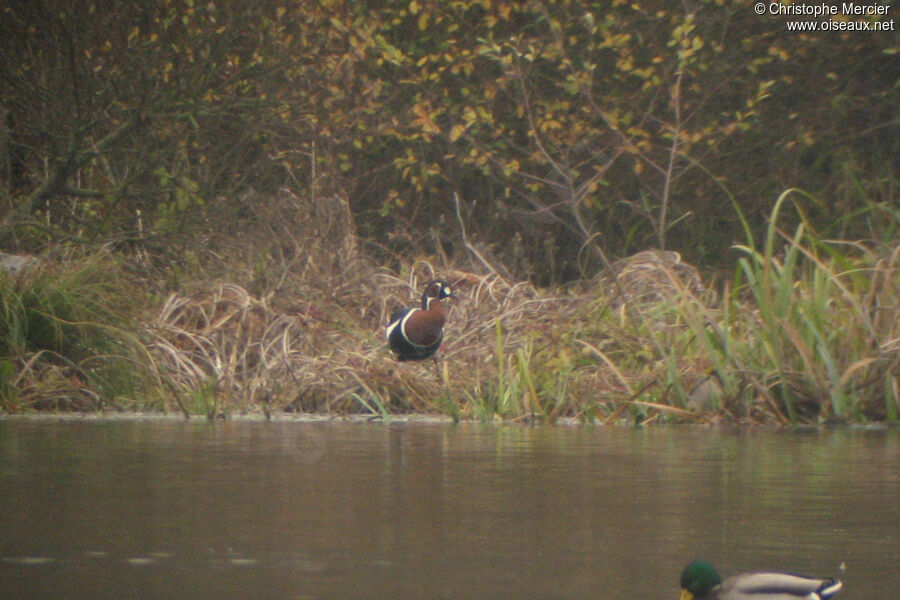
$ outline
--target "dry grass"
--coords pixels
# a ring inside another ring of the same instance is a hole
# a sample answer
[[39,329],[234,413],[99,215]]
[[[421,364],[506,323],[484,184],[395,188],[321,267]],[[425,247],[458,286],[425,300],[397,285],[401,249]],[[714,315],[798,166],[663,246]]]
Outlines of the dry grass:
[[[743,265],[746,282],[737,289],[727,287],[721,299],[704,286],[699,272],[673,252],[643,252],[615,263],[611,273],[566,289],[545,291],[505,278],[480,255],[469,270],[428,258],[414,262],[400,275],[374,266],[358,251],[349,218],[336,201],[335,226],[303,228],[323,217],[297,222],[290,258],[265,274],[261,294],[254,296],[237,284],[222,284],[203,292],[169,298],[153,328],[157,353],[184,412],[213,414],[261,410],[330,413],[443,413],[456,418],[546,420],[566,417],[595,422],[712,421],[720,420],[787,425],[838,417],[848,419],[896,419],[897,371],[900,360],[896,299],[900,279],[898,249],[885,257],[866,249],[842,260],[846,271],[836,271],[842,261],[824,261],[797,241],[784,257],[753,255]],[[393,307],[417,305],[424,282],[439,276],[449,281],[459,299],[453,305],[438,363],[397,363],[387,349],[383,331]],[[854,344],[845,343],[833,333],[840,328],[852,333]],[[766,306],[768,295],[782,304]]]
[[[414,412],[445,414],[457,419],[552,421],[565,417],[588,422],[734,422],[787,425],[835,419],[897,421],[900,384],[900,245],[890,248],[818,241],[802,230],[790,237],[772,227],[764,251],[745,246],[734,280],[716,295],[705,286],[699,271],[673,252],[646,251],[614,263],[610,273],[562,289],[541,290],[503,275],[466,239],[465,245],[473,260],[424,257],[392,271],[377,266],[361,248],[347,204],[338,198],[311,203],[287,196],[264,204],[256,222],[205,240],[206,278],[166,298],[146,325],[144,353],[132,352],[122,360],[142,363],[143,398],[133,398],[123,407],[221,416],[255,412],[356,413],[379,415]],[[449,280],[455,294],[437,369],[432,362],[398,363],[388,350],[383,330],[394,307],[417,305],[425,282],[438,277]],[[65,410],[64,396],[72,396],[63,355],[49,362],[22,351],[20,357],[0,363],[0,392],[6,409],[23,406],[22,395],[57,399],[52,406]],[[109,395],[94,391],[81,378],[77,394],[100,406]],[[76,366],[83,374],[94,359],[88,356]],[[776,236],[784,252],[774,252]],[[33,392],[22,381],[36,383]]]
[[[655,326],[685,331],[685,323],[665,323],[673,314],[653,314],[652,307],[677,295],[680,286],[701,292],[698,273],[672,252],[661,256],[650,251],[616,264],[623,294],[607,302],[608,279],[586,282],[570,290],[540,291],[525,282],[511,282],[480,261],[481,273],[417,260],[403,277],[372,266],[360,257],[352,244],[343,244],[343,254],[324,252],[329,264],[320,265],[314,231],[305,231],[307,250],[298,270],[278,274],[278,287],[257,298],[236,284],[220,284],[210,291],[169,297],[153,327],[155,347],[169,379],[178,388],[177,403],[185,412],[210,414],[264,410],[384,414],[415,411],[449,414],[456,418],[553,419],[569,417],[591,420],[645,419],[688,415],[685,410],[657,401],[665,394],[650,394],[661,382],[657,357],[641,355],[647,340],[627,315],[622,298]],[[453,302],[437,369],[431,361],[398,364],[388,350],[383,331],[393,307],[417,305],[424,283],[438,276],[448,280],[459,298]]]
[[[526,283],[512,283],[486,268],[480,273],[434,264],[434,259],[415,261],[402,276],[376,267],[358,249],[355,228],[345,203],[335,199],[313,205],[287,196],[260,217],[256,241],[250,243],[225,233],[220,244],[209,243],[233,265],[254,265],[242,274],[232,268],[235,281],[169,297],[151,325],[154,352],[173,392],[166,409],[209,414],[263,410],[283,410],[303,412],[369,412],[376,413],[422,411],[472,416],[469,399],[490,392],[485,382],[497,382],[496,323],[503,329],[502,358],[510,369],[518,351],[545,354],[560,320],[586,314],[590,298],[542,294]],[[460,300],[454,302],[440,355],[440,371],[431,362],[399,364],[387,349],[383,330],[394,307],[417,305],[425,282],[438,276],[449,280]],[[258,238],[277,240],[262,254]],[[568,390],[569,396],[580,389],[577,385]]]

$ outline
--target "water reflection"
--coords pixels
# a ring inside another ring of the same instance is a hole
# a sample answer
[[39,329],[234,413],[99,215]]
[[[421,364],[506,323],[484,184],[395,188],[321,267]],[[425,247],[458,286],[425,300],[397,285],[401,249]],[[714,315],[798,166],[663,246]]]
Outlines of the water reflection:
[[260,422],[192,423],[164,420],[90,421],[9,420],[0,422],[0,571],[5,598],[199,598],[676,598],[680,568],[695,555],[710,558],[724,575],[749,568],[781,568],[843,578],[846,598],[889,598],[899,584],[895,559],[900,553],[900,451],[896,432],[837,431],[818,435],[747,431],[732,433],[693,429],[647,429],[421,424]]

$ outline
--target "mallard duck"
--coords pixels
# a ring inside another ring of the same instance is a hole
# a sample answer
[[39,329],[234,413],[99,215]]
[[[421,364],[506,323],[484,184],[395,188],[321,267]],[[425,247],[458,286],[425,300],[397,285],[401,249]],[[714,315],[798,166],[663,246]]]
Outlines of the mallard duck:
[[687,565],[681,575],[681,600],[827,600],[836,594],[842,587],[841,582],[835,579],[823,579],[780,573],[760,572],[739,574],[728,578],[723,582],[718,573],[710,563],[705,561],[695,560]]

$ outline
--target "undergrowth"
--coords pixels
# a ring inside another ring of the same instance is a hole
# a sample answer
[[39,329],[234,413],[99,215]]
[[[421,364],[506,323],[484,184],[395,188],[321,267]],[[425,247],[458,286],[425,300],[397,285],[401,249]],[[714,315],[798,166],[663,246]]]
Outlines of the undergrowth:
[[[150,319],[133,311],[134,294],[107,257],[51,263],[16,277],[0,276],[3,322],[0,368],[0,409],[10,412],[118,407],[124,409],[224,416],[240,413],[361,413],[384,417],[409,412],[446,414],[453,419],[551,421],[566,418],[589,422],[734,422],[788,425],[834,421],[896,421],[900,388],[900,244],[822,240],[803,218],[801,195],[791,192],[777,199],[763,243],[736,246],[739,257],[732,277],[714,290],[675,252],[646,251],[617,262],[603,276],[547,291],[507,277],[480,254],[470,268],[438,256],[421,258],[394,272],[377,267],[358,246],[351,216],[340,201],[312,206],[296,198],[273,204],[257,225],[268,244],[245,244],[223,232],[222,240],[210,240],[210,252],[230,258],[220,283],[204,280],[184,285],[161,301]],[[437,276],[449,280],[459,300],[454,300],[438,362],[397,363],[388,351],[383,331],[393,307],[415,305],[425,282]],[[790,207],[800,216],[791,232],[781,228]],[[143,327],[134,326],[134,316],[143,316]]]

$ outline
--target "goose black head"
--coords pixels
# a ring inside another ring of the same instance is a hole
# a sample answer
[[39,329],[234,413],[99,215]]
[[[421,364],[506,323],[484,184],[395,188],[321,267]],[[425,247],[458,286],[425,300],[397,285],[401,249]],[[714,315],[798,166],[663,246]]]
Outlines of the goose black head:
[[455,297],[453,294],[449,283],[443,280],[432,280],[426,286],[422,298],[422,306],[423,310],[428,310],[431,300],[442,300],[449,297]]

